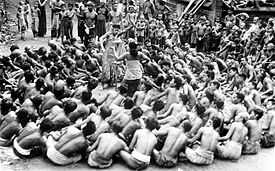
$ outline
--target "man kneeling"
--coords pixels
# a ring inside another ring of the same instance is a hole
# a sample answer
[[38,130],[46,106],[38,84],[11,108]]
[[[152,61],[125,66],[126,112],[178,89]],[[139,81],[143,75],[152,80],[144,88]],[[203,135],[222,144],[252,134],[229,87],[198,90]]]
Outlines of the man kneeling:
[[[47,157],[54,163],[58,165],[66,165],[70,164],[75,163],[81,160],[82,157],[81,154],[85,153],[86,150],[88,146],[88,143],[86,139],[86,136],[93,134],[95,132],[96,128],[95,124],[91,121],[87,123],[87,124],[82,130],[82,131],[72,126],[68,127],[68,128],[63,134],[61,131],[61,135],[55,139],[55,135],[49,136],[47,143],[47,145],[50,144],[50,145],[47,151]],[[56,142],[52,141],[53,139],[58,141]]]

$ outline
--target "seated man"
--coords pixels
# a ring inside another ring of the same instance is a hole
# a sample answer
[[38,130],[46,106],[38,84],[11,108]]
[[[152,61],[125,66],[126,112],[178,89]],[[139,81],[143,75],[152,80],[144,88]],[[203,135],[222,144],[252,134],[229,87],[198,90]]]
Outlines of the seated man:
[[26,99],[21,106],[21,108],[27,109],[30,117],[31,117],[32,122],[36,122],[36,120],[37,120],[39,116],[38,114],[39,108],[42,102],[43,96],[44,95],[39,94],[37,95]]
[[151,98],[150,92],[149,94],[148,92],[154,87],[148,82],[144,82],[141,86],[141,90],[140,91],[136,91],[133,96],[132,98],[135,103],[136,106],[138,107],[142,104],[150,105],[152,96]]
[[113,90],[109,91],[107,95],[102,99],[98,102],[98,105],[111,106],[109,105],[114,104],[118,106],[122,106],[121,105],[123,101],[127,95],[128,89],[126,86],[122,85],[118,88],[119,90],[119,92]]
[[112,132],[110,133],[103,133],[99,135],[96,141],[88,150],[91,151],[88,158],[88,165],[92,167],[105,168],[110,167],[113,161],[112,162],[112,157],[120,150],[124,150],[129,151],[128,147],[127,146],[124,141],[119,138],[118,135],[122,130],[123,129],[122,125],[118,122],[114,122],[112,126]]
[[155,146],[157,142],[157,140],[155,136],[152,132],[158,125],[157,120],[158,119],[150,117],[146,119],[146,127],[145,129],[141,129],[136,131],[129,147],[131,151],[132,150],[133,150],[131,154],[125,151],[121,150],[119,153],[120,156],[126,163],[130,168],[139,170],[147,168],[150,163],[151,155]]
[[123,103],[123,107],[115,105],[116,104],[113,104],[110,106],[109,107],[112,111],[111,115],[107,118],[108,123],[111,124],[117,119],[119,115],[123,116],[127,115],[130,116],[131,111],[134,106],[134,101],[129,97],[128,97],[124,99]]
[[238,160],[240,158],[242,151],[242,145],[248,133],[248,129],[244,126],[246,115],[243,113],[239,113],[235,118],[235,120],[230,127],[229,131],[228,132],[225,137],[220,137],[219,141],[223,141],[230,140],[224,143],[226,144],[218,144],[216,152],[218,157],[224,159],[234,160]]
[[251,119],[247,121],[245,125],[248,129],[248,139],[244,141],[242,150],[242,154],[257,154],[260,148],[260,142],[262,130],[262,125],[260,121],[259,123],[259,119],[261,119],[263,115],[264,111],[258,108],[256,109],[254,109],[254,114]]
[[[54,125],[53,124],[49,119],[45,119],[41,122],[39,127],[36,126],[34,122],[28,122],[26,126],[21,130],[17,138],[14,139],[13,146],[13,150],[16,155],[22,158],[28,158],[37,156],[46,151],[46,141],[45,143],[42,137],[45,132],[47,132],[52,129]],[[29,117],[23,114],[24,116],[21,117]]]
[[44,114],[46,117],[47,118],[48,118],[53,122],[55,126],[53,130],[53,131],[62,129],[62,128],[70,125],[71,123],[69,118],[68,117],[69,114],[74,111],[77,107],[77,103],[71,100],[68,100],[64,102],[64,106],[65,107],[61,108],[58,106],[57,105],[55,106],[50,110],[45,111]]
[[8,99],[3,99],[1,103],[1,115],[3,116],[1,119],[0,134],[0,146],[10,146],[15,136],[21,129],[22,128],[20,123],[17,119],[16,113],[13,110],[13,104],[12,100],[7,98]]
[[180,95],[180,101],[177,103],[173,103],[165,113],[161,115],[157,115],[159,116],[156,118],[161,119],[158,122],[163,125],[165,124],[169,124],[171,126],[177,126],[181,123],[185,116],[184,115],[186,114],[187,110],[186,104],[188,103],[189,99],[187,95],[181,94]]
[[143,112],[139,107],[138,107],[131,109],[131,117],[127,124],[126,124],[121,132],[120,137],[121,138],[125,141],[126,141],[127,145],[130,144],[131,140],[132,140],[133,136],[136,131],[137,130],[141,128],[141,124],[139,118],[142,116]]
[[273,147],[275,143],[275,107],[274,102],[275,101],[272,100],[268,101],[266,107],[268,111],[267,114],[267,118],[265,122],[264,121],[263,129],[264,131],[263,136],[261,141],[262,147],[268,148],[269,147]]
[[68,114],[68,117],[72,123],[75,123],[79,118],[83,117],[87,117],[90,113],[90,108],[86,105],[90,102],[92,95],[91,91],[86,90],[84,91],[83,91],[81,95],[80,100],[72,98],[72,100],[76,102],[77,106],[77,108],[73,111]]
[[90,142],[93,143],[95,142],[98,136],[102,133],[108,132],[110,128],[110,126],[108,122],[106,120],[111,114],[111,110],[106,106],[102,106],[100,109],[100,113],[98,114],[93,114],[89,115],[83,122],[73,125],[76,127],[79,127],[91,121],[94,122],[95,125],[97,130],[96,129],[95,133],[87,137]]
[[84,153],[88,147],[88,143],[86,139],[87,136],[92,134],[95,132],[96,128],[94,123],[90,121],[87,124],[82,130],[80,130],[72,126],[71,126],[66,130],[63,132],[61,132],[61,135],[57,137],[54,135],[50,134],[47,141],[47,147],[48,145],[47,153],[47,157],[54,163],[58,165],[66,165],[70,164],[75,163],[81,160],[82,156],[80,155]]
[[168,128],[162,130],[155,133],[156,136],[168,136],[165,140],[164,145],[161,151],[156,151],[158,150],[154,149],[153,154],[157,164],[160,166],[169,167],[173,167],[177,164],[179,152],[184,149],[186,144],[187,144],[187,137],[184,132],[188,132],[191,128],[191,124],[188,122],[184,122],[181,126],[180,128],[172,127],[166,127]]
[[187,147],[185,151],[185,154],[188,160],[189,159],[191,163],[203,165],[208,165],[212,163],[214,158],[214,152],[218,143],[219,137],[220,137],[218,133],[215,129],[216,128],[220,125],[220,121],[219,118],[215,117],[213,118],[208,120],[205,126],[199,129],[198,133],[191,139],[187,140],[190,144],[194,143],[196,140],[201,139],[200,146],[196,147],[198,148],[192,149]]

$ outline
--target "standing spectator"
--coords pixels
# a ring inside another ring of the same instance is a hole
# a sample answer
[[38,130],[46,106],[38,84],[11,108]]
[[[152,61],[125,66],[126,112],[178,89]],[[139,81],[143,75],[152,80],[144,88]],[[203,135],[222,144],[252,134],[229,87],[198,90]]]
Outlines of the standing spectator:
[[146,19],[148,20],[153,17],[153,15],[155,11],[155,7],[153,3],[152,4],[151,0],[145,0],[145,2],[143,4],[143,9],[142,7],[143,11],[143,14],[145,18]]
[[71,28],[72,26],[71,32],[71,36],[74,38],[78,39],[78,18],[77,14],[78,10],[78,3],[76,3],[74,9],[70,12],[73,12],[72,19],[72,24]]
[[85,16],[86,25],[84,26],[86,27],[85,30],[86,33],[84,43],[87,46],[89,43],[89,39],[94,38],[96,37],[95,26],[97,18],[97,13],[95,11],[95,4],[93,4],[90,0],[87,4],[88,8],[87,12],[86,10],[84,17]]
[[38,7],[39,5],[38,1],[37,0],[34,4],[34,7],[32,8],[31,9],[32,25],[32,30],[34,38],[36,39],[38,33],[39,25],[39,21],[40,11]]
[[64,4],[66,4],[61,0],[57,0],[53,2],[52,6],[53,18],[52,22],[51,35],[52,40],[55,37],[57,37],[59,28],[59,14],[61,10],[61,6]]
[[106,0],[101,0],[100,5],[97,9],[96,11],[98,15],[97,17],[96,28],[96,33],[98,37],[100,37],[106,33],[106,23],[108,19],[108,10],[106,6]]
[[31,23],[30,22],[30,17],[31,9],[30,5],[29,0],[25,0],[25,6],[24,4],[25,10],[26,12],[25,17],[27,28],[28,29],[32,28],[30,26]]
[[26,25],[25,16],[24,18],[25,13],[24,9],[21,5],[18,9],[17,15],[18,23],[18,27],[19,31],[21,34],[21,39],[24,40],[25,38]]
[[47,2],[47,0],[38,0],[39,4],[40,14],[39,23],[39,27],[38,36],[41,37],[45,37],[47,31],[46,20],[46,10],[45,6]]
[[110,29],[110,23],[115,24],[119,24],[120,26],[122,19],[122,13],[117,10],[118,5],[116,2],[113,6],[113,8],[109,13],[109,28],[107,29]]

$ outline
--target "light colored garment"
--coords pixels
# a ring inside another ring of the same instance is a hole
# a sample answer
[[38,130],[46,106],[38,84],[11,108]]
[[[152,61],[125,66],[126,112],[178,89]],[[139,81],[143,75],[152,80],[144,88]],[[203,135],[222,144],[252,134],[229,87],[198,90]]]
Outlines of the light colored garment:
[[29,156],[31,152],[31,149],[24,149],[21,147],[20,146],[18,143],[17,138],[15,138],[13,142],[13,146],[16,151],[20,154],[25,156]]
[[141,79],[142,77],[143,69],[141,64],[139,60],[127,60],[126,63],[126,68],[125,79],[128,80],[134,80]]
[[242,144],[239,143],[234,141],[229,141],[224,144],[226,145],[218,145],[217,148],[217,155],[218,157],[223,159],[238,160],[240,158],[242,151]]
[[102,168],[106,168],[110,167],[113,161],[112,159],[107,159],[103,157],[103,156],[99,154],[95,151],[95,150],[91,152],[88,159],[88,165],[92,167]]
[[195,164],[206,165],[208,165],[212,163],[214,158],[214,154],[213,152],[204,150],[199,147],[198,148],[193,150],[193,149],[187,147],[185,152],[186,156],[190,161],[191,162]]
[[257,154],[261,147],[260,148],[260,144],[259,141],[254,141],[256,142],[249,140],[247,140],[243,143],[242,154]]
[[132,158],[141,163],[147,164],[148,166],[150,163],[150,161],[151,157],[143,154],[135,150],[131,153]]
[[78,20],[76,15],[75,14],[72,20],[72,37],[78,39]]
[[56,150],[54,146],[50,146],[47,151],[47,157],[54,163],[58,165],[66,165],[70,164],[75,163],[81,160],[82,156],[79,154],[75,156],[69,157],[64,155],[58,151]]

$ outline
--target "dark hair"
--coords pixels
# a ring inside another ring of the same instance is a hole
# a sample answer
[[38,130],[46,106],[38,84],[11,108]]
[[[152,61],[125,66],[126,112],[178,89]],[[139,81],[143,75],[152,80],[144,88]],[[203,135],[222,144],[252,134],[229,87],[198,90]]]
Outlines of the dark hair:
[[213,102],[215,100],[215,96],[213,90],[209,89],[206,89],[205,92],[206,97],[208,98],[210,102]]
[[174,80],[176,89],[180,89],[180,88],[182,85],[183,81],[182,80],[179,76],[175,76]]
[[224,106],[224,101],[222,100],[217,100],[219,101],[215,101],[216,106],[219,110],[220,109]]
[[188,121],[184,121],[181,126],[182,126],[182,127],[184,130],[184,132],[189,132],[191,130],[192,126],[190,122]]
[[239,92],[236,93],[238,100],[239,98],[240,102],[244,102],[243,101],[245,97],[243,93]]
[[154,87],[148,82],[144,82],[144,84],[146,91],[148,91],[152,89]]
[[186,94],[180,94],[180,98],[184,105],[186,105],[187,104],[189,100],[189,96]]
[[71,76],[67,76],[69,77],[66,79],[67,84],[70,86],[75,84],[75,77]]
[[92,95],[92,92],[87,90],[83,91],[81,95],[81,99],[83,102],[87,102],[91,99]]
[[242,77],[245,81],[247,77],[248,76],[244,73],[241,73],[240,72],[239,77]]
[[40,124],[40,129],[41,133],[48,132],[50,132],[55,126],[55,124],[48,118],[47,118],[43,119],[43,120]]
[[25,81],[28,83],[32,82],[34,79],[34,74],[32,72],[28,70],[29,71],[25,71],[24,73]]
[[128,92],[128,88],[124,85],[120,85],[122,86],[118,87],[119,91],[121,95],[124,94]]
[[236,67],[233,67],[229,68],[229,70],[234,70],[232,71],[238,72],[238,68]]
[[146,128],[150,130],[151,131],[158,127],[158,120],[154,117],[148,117],[146,120]]
[[9,98],[4,98],[1,102],[1,113],[2,115],[6,115],[13,107],[13,101]]
[[109,107],[105,106],[102,106],[100,109],[100,116],[104,119],[105,119],[111,115],[111,109],[110,111]]
[[55,86],[53,90],[53,93],[56,99],[61,100],[62,99],[65,92],[63,85],[62,87],[56,86]]
[[214,129],[218,128],[221,124],[221,122],[220,118],[216,117],[213,117],[212,119],[213,123],[213,127]]
[[20,109],[20,110],[16,112],[17,117],[17,121],[23,126],[21,127],[25,127],[26,125],[30,120],[29,113],[27,109],[23,108]]
[[64,110],[65,114],[67,114],[73,111],[77,108],[77,106],[76,102],[75,102],[72,100],[68,100],[64,102]]
[[88,85],[87,86],[89,90],[91,90],[95,89],[98,85],[99,82],[98,79],[91,79],[88,81]]
[[39,90],[44,86],[44,79],[40,77],[36,80],[35,85],[36,89]]
[[138,53],[137,47],[137,43],[133,41],[129,43],[130,55],[134,57],[137,57]]
[[208,78],[209,77],[212,81],[215,77],[215,73],[212,71],[207,71],[206,73]]
[[115,121],[112,125],[112,129],[115,134],[119,134],[123,129],[123,128],[122,124],[118,121]]
[[124,107],[125,109],[129,109],[133,108],[134,104],[135,105],[133,100],[129,97],[127,97],[126,99],[125,97],[124,103]]
[[164,102],[160,100],[156,100],[153,105],[152,109],[154,110],[152,111],[161,111],[164,107],[165,106]]
[[256,120],[257,120],[261,119],[264,113],[264,111],[262,109],[256,108],[255,107],[254,112],[256,116]]
[[143,113],[142,109],[140,107],[136,107],[132,109],[131,113],[132,119],[136,119],[141,117]]
[[93,134],[96,130],[97,129],[95,123],[93,121],[89,121],[86,125],[82,130],[82,131],[85,137],[86,136]]
[[186,79],[187,83],[190,83],[191,81],[191,77],[189,75],[185,74],[184,73],[183,78]]
[[201,116],[205,111],[205,107],[201,105],[197,104],[196,107],[196,111],[198,116]]
[[17,44],[13,44],[12,46],[11,44],[10,51],[12,52],[17,49],[20,49],[18,45]]
[[220,88],[220,84],[219,81],[215,80],[211,82],[213,83],[211,84],[214,84],[217,88],[218,90]]
[[39,107],[43,100],[43,96],[40,94],[38,94],[30,98],[30,99],[33,103],[36,108],[38,108]]

